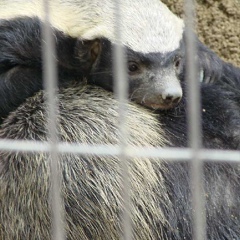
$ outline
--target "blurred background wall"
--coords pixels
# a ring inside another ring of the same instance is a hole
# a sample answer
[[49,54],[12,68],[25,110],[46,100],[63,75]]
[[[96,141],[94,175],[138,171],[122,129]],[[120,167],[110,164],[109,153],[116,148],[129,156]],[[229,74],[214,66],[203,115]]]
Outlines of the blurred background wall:
[[[236,65],[240,66],[240,0],[196,0],[197,14],[197,30],[200,40],[203,42],[215,52],[223,59]],[[183,0],[160,0],[163,2],[175,13],[183,18]]]

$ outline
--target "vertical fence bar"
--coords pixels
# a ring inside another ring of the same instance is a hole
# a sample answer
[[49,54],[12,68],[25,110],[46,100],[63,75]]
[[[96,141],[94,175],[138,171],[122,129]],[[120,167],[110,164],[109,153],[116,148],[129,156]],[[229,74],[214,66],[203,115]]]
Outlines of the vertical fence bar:
[[117,40],[116,45],[113,52],[114,62],[114,77],[115,89],[119,103],[118,107],[119,111],[119,126],[120,138],[119,140],[120,154],[119,158],[121,163],[121,169],[123,184],[122,194],[123,206],[123,215],[122,220],[123,234],[122,238],[126,240],[131,240],[132,236],[131,227],[131,209],[130,205],[131,201],[130,194],[130,181],[128,171],[128,161],[126,151],[127,144],[128,134],[126,127],[127,109],[127,97],[128,93],[127,74],[126,64],[125,51],[124,47],[121,42],[121,0],[115,0],[115,7],[114,5],[115,13],[115,36]]
[[197,54],[196,44],[194,31],[195,11],[194,0],[185,0],[185,13],[186,35],[186,51],[187,71],[188,97],[188,133],[189,145],[192,150],[191,171],[190,175],[191,179],[192,201],[193,213],[193,239],[197,240],[201,240],[205,239],[205,227],[206,223],[204,202],[203,187],[203,162],[200,156],[200,149],[202,145],[201,132],[201,122],[200,99],[200,82],[198,81],[197,62],[196,56]]
[[43,44],[42,48],[43,52],[43,71],[44,83],[47,94],[47,106],[48,126],[50,146],[50,181],[51,185],[50,192],[50,199],[51,201],[50,208],[52,212],[52,238],[55,240],[65,240],[65,234],[63,224],[63,214],[61,194],[61,181],[60,172],[58,164],[58,156],[57,145],[58,141],[57,132],[57,116],[58,104],[56,91],[57,87],[57,78],[56,57],[56,53],[53,32],[50,25],[50,13],[49,4],[48,0],[43,0],[44,11],[45,15],[44,20],[42,31]]

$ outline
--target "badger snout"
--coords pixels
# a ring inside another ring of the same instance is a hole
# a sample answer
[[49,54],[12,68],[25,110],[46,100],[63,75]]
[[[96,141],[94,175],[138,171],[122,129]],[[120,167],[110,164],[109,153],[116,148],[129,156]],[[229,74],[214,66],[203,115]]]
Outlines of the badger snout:
[[172,88],[168,88],[161,91],[155,91],[150,94],[146,94],[142,100],[141,103],[143,105],[156,110],[158,109],[163,110],[169,109],[174,107],[181,101],[182,97],[182,89],[181,87],[177,88],[171,87]]
[[167,105],[171,104],[169,105],[175,105],[179,103],[182,97],[182,89],[180,88],[170,88],[163,91],[162,95],[163,103],[167,104]]
[[174,107],[181,101],[183,93],[181,84],[173,68],[167,68],[165,69],[161,69],[155,73],[152,73],[146,76],[140,78],[140,77],[136,80],[131,82],[129,90],[130,95],[130,99],[145,106],[149,108],[162,110],[169,109]]

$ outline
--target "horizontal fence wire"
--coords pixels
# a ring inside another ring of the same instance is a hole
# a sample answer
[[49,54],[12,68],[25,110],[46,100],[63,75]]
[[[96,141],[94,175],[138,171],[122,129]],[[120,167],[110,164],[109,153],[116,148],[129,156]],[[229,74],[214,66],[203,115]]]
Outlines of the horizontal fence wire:
[[[159,158],[165,161],[187,161],[191,160],[193,155],[193,151],[189,148],[172,148],[168,147],[164,148],[160,147],[144,147],[126,146],[126,155],[129,157],[140,157]],[[72,143],[60,142],[56,145],[57,151],[61,154],[67,154],[71,153],[73,154],[88,155],[111,156],[118,156],[122,153],[118,145],[93,145],[77,143]],[[46,153],[51,151],[51,146],[48,142],[25,140],[16,140],[0,139],[0,151],[23,152],[40,153],[44,152]],[[227,161],[228,163],[233,162],[240,163],[240,155],[239,151],[233,150],[206,149],[205,149],[199,149],[200,161],[225,162]]]

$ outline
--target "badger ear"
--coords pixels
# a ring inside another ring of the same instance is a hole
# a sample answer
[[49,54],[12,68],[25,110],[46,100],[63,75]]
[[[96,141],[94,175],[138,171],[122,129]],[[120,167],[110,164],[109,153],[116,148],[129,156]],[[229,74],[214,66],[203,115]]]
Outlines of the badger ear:
[[94,63],[100,54],[101,50],[101,46],[100,41],[99,39],[94,39],[96,40],[90,41],[92,42],[90,50],[92,60]]
[[89,40],[83,40],[79,39],[77,42],[76,47],[76,54],[77,58],[84,62],[88,62],[87,61],[92,64],[94,63],[100,54],[101,50],[101,42],[99,39]]

